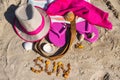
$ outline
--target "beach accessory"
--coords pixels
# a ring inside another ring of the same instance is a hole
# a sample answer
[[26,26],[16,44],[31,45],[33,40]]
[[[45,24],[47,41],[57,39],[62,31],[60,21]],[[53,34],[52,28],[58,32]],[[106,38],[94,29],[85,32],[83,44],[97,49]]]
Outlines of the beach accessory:
[[29,42],[25,42],[24,41],[23,46],[26,51],[31,50],[32,50],[33,44],[34,43]]
[[75,45],[75,48],[78,48],[81,49],[85,47],[83,46],[82,43],[84,39],[84,34],[81,34],[76,37],[78,37],[78,41]]
[[85,41],[86,40],[90,42],[94,42],[98,39],[99,35],[97,28],[93,25],[88,23],[87,21],[82,21],[84,22],[80,22],[76,24],[76,30],[77,30],[79,34],[84,34]]
[[45,11],[38,7],[34,7],[30,4],[24,4],[20,6],[19,6],[15,12],[16,18],[17,16],[18,22],[15,18],[15,23],[14,28],[19,37],[26,41],[33,42],[37,41],[41,39],[45,36],[46,36],[50,28],[50,19],[48,15],[47,15]]
[[[55,45],[54,47],[54,44],[51,44],[48,39],[45,39],[49,37],[46,36],[46,37],[39,41],[34,44],[33,49],[35,51],[40,54],[42,53],[47,56],[50,56],[55,54],[59,48],[58,49]],[[49,50],[48,51],[48,49],[49,49]]]
[[61,47],[65,45],[66,39],[66,27],[64,23],[59,23],[55,22],[57,23],[52,23],[51,28],[48,35],[50,42],[51,42],[56,46]]
[[[41,41],[39,41],[35,43],[33,48],[34,50],[35,51],[41,55],[51,60],[53,60],[63,57],[70,47],[75,39],[76,35],[76,25],[75,16],[72,21],[70,20],[71,21],[70,24],[71,22],[70,26],[70,30],[67,30],[66,34],[67,32],[66,36],[67,34],[66,39],[66,43],[63,47],[59,47],[59,49],[52,55],[46,55],[46,54],[42,52],[42,50],[40,46]],[[74,15],[71,11],[72,16],[74,16]],[[66,15],[67,15],[67,14],[66,13]],[[68,16],[69,16],[69,15],[68,14]]]
[[[50,3],[54,2],[56,0],[28,0],[28,3],[33,5],[34,6],[38,6],[46,10],[46,9]],[[69,23],[70,25],[70,22],[65,20],[63,16],[57,15],[53,15],[55,16],[50,16],[51,20],[51,22],[56,22],[65,23]],[[83,18],[79,17],[76,21],[76,22],[80,22],[84,20]],[[84,1],[90,2],[90,0],[86,0]]]
[[84,34],[82,34],[78,36],[78,39],[81,44],[84,40]]
[[28,3],[34,5],[32,6],[37,6],[45,9],[46,7],[47,9],[48,4],[49,4],[55,0],[28,0]]
[[112,24],[108,19],[108,13],[103,11],[102,10],[87,2],[83,0],[56,0],[50,4],[47,10],[47,13],[50,15],[64,15],[68,12],[70,11],[74,11],[73,12],[76,16],[81,17],[85,19],[90,23],[96,25],[109,29],[112,29]]
[[54,50],[54,48],[53,44],[47,43],[46,42],[43,46],[43,51],[44,51],[49,54],[50,52],[51,54]]

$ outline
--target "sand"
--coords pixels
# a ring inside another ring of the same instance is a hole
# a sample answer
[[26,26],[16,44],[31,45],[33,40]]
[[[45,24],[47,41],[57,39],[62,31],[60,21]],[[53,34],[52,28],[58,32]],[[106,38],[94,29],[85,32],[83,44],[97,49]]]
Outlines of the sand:
[[[105,72],[109,73],[110,78],[105,80],[119,80],[120,80],[120,20],[114,16],[112,11],[108,9],[108,8],[103,0],[91,0],[91,3],[103,10],[108,12],[109,14],[109,19],[112,23],[113,25],[113,29],[111,30],[107,30],[101,27],[97,26],[97,27],[99,31],[99,37],[98,41],[94,43],[90,43],[86,41],[83,41],[83,44],[84,48],[82,49],[78,49],[72,48],[67,52],[65,56],[57,60],[56,61],[56,62],[60,61],[64,62],[65,65],[70,62],[72,70],[71,71],[68,79],[65,79],[68,80],[104,80],[104,79],[97,78],[105,75],[104,71]],[[19,0],[0,0],[0,80],[65,80],[61,75],[57,77],[56,78],[55,73],[50,76],[51,75],[48,75],[44,72],[37,74],[33,73],[30,69],[30,67],[34,66],[34,64],[33,59],[34,59],[40,55],[38,54],[31,50],[32,51],[24,51],[26,50],[22,47],[22,43],[25,42],[19,38],[14,31],[12,26],[13,22],[14,11],[16,7],[16,3],[17,5],[19,2]],[[109,0],[118,12],[120,12],[120,0]],[[42,59],[46,60],[48,59],[44,58]]]

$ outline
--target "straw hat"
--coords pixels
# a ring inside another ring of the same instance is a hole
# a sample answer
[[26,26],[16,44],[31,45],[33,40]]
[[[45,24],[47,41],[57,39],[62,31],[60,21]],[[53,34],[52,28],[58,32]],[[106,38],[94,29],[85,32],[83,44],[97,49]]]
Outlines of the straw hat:
[[49,31],[50,27],[50,19],[48,15],[47,15],[45,11],[38,7],[35,7],[30,4],[24,4],[20,6],[16,9],[15,14],[18,20],[15,20],[15,23],[14,28],[19,37],[26,41],[30,42],[34,42],[39,40],[43,38],[45,36],[46,36]]

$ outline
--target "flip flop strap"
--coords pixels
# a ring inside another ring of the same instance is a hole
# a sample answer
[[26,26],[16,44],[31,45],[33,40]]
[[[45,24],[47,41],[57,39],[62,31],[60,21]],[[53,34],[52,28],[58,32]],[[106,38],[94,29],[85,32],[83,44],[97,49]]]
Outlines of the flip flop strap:
[[60,39],[61,35],[63,35],[65,33],[66,29],[63,27],[65,29],[63,29],[59,31],[55,28],[51,28],[51,31],[54,32]]
[[56,55],[56,54],[49,56],[48,56],[43,53],[42,53],[41,49],[39,45],[40,45],[40,41],[35,43],[34,48],[33,49],[41,55],[51,60],[55,60],[59,58],[63,57],[70,47],[75,39],[76,35],[76,27],[75,18],[74,20],[69,23],[71,23],[70,32],[68,34],[70,33],[71,34],[69,38],[68,36],[69,40],[68,38],[68,43],[67,43],[62,51],[61,53],[60,51],[60,53]]

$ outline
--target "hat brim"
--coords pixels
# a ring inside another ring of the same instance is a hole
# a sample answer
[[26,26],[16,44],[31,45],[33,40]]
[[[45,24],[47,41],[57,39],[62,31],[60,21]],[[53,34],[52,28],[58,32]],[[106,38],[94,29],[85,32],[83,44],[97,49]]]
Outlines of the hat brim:
[[25,41],[30,42],[35,42],[40,40],[45,37],[48,33],[50,29],[51,22],[50,18],[44,10],[37,6],[34,7],[37,8],[38,11],[40,12],[44,19],[44,27],[43,28],[38,34],[34,35],[30,35],[25,33],[22,28],[18,20],[16,18],[15,21],[14,28],[18,36]]

